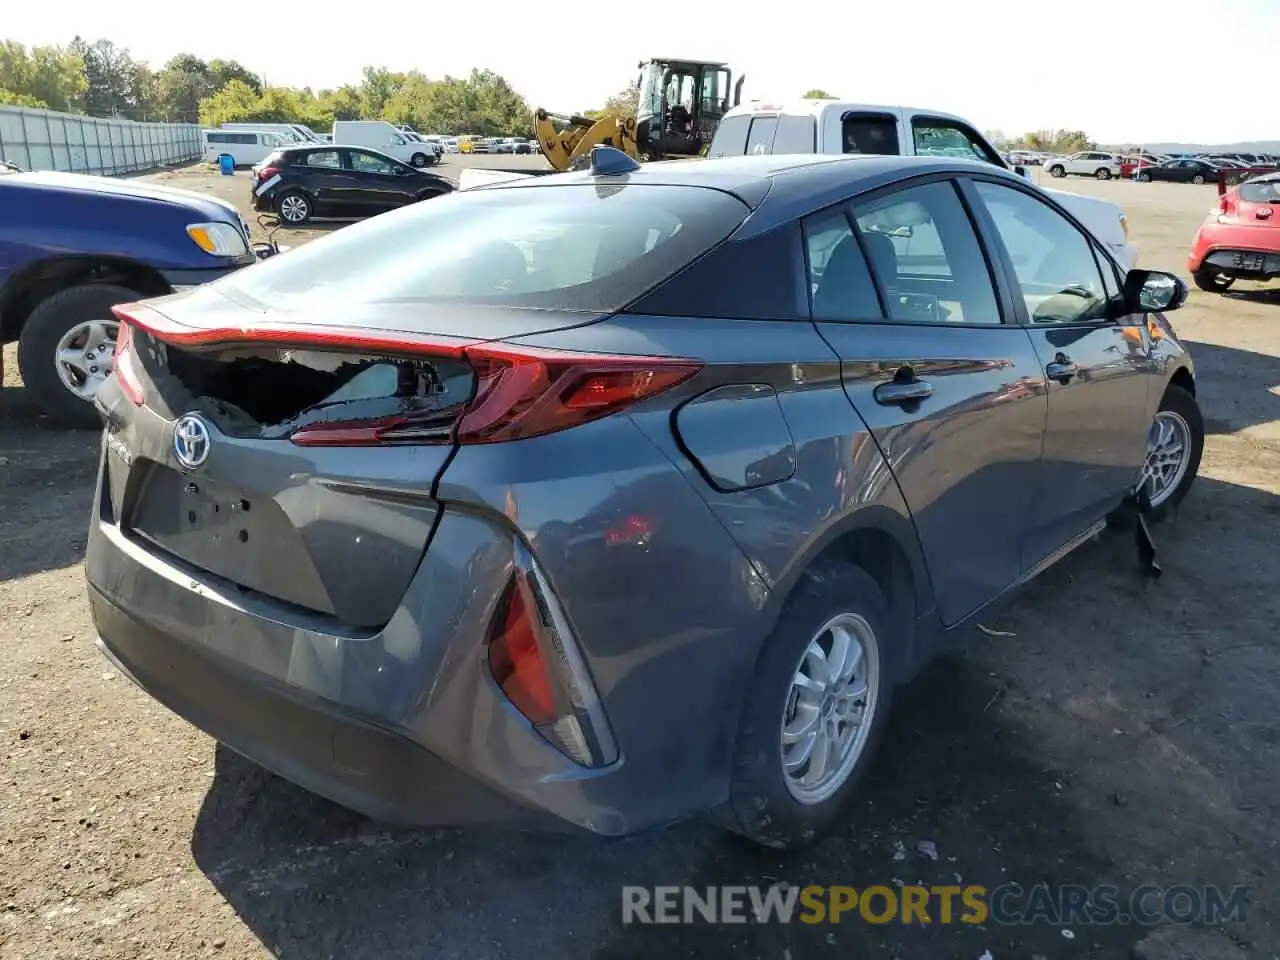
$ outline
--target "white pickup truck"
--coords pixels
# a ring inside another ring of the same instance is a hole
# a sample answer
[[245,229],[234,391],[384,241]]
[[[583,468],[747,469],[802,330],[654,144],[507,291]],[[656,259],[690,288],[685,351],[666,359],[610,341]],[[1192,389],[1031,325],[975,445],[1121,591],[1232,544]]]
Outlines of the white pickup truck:
[[[936,111],[904,107],[859,104],[832,100],[801,100],[785,103],[754,101],[732,108],[723,116],[707,152],[708,158],[753,154],[836,154],[941,155],[983,160],[1008,169],[1000,153],[970,124],[962,118]],[[1125,270],[1133,268],[1137,260],[1137,250],[1128,240],[1128,220],[1119,206],[1106,200],[1053,190],[1045,190],[1108,247]]]

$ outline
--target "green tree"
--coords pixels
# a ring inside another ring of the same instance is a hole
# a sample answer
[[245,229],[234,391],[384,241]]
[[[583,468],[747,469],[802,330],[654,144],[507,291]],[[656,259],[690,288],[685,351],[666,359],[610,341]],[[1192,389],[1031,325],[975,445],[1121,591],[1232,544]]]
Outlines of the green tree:
[[42,109],[48,109],[48,104],[27,94],[17,93],[0,86],[0,105],[6,105]]
[[322,90],[318,98],[325,114],[335,120],[353,120],[360,119],[362,102],[359,88],[351,85],[345,85],[333,90]]
[[7,90],[13,97],[24,97],[42,103],[49,109],[66,112],[78,109],[87,86],[82,61],[66,49],[57,47],[36,47],[28,51],[22,44],[11,41],[0,41],[0,88]]
[[605,116],[612,115],[624,118],[635,117],[638,108],[639,98],[639,87],[635,84],[631,84],[608,98],[602,108],[586,111],[583,115],[593,119],[598,119]]
[[803,99],[826,100],[834,100],[838,99],[835,95],[828,92],[821,88],[812,88],[803,95]]
[[404,74],[394,72],[382,67],[366,66],[363,70],[363,82],[360,87],[361,103],[361,117],[367,119],[380,119],[387,103],[404,80]]
[[232,80],[216,93],[200,101],[198,109],[200,123],[207,127],[215,127],[227,122],[241,122],[260,118],[252,116],[259,108],[261,96],[246,84],[240,81]]

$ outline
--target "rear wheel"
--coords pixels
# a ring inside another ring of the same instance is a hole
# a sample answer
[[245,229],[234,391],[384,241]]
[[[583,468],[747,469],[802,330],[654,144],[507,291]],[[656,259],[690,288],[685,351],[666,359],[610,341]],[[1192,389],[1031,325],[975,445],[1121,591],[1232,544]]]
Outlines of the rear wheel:
[[1192,179],[1192,184],[1200,185],[1205,183],[1205,177],[1200,174],[1196,174]]
[[887,601],[875,580],[860,568],[846,562],[834,562],[808,573],[788,602],[760,656],[750,688],[736,744],[729,800],[722,813],[727,827],[765,847],[788,848],[804,845],[839,821],[853,797],[883,732],[894,688],[888,644],[891,621]]
[[1111,177],[1111,173],[1108,167],[1100,167],[1095,173],[1095,177],[1100,180],[1109,180]]
[[1197,287],[1207,292],[1220,293],[1224,292],[1231,287],[1234,282],[1235,278],[1211,267],[1203,267],[1193,272],[1193,279]]
[[1203,453],[1204,429],[1202,414],[1195,397],[1177,384],[1169,384],[1149,431],[1147,451],[1139,484],[1139,489],[1146,493],[1150,506],[1148,517],[1152,522],[1159,522],[1178,506],[1195,480]]
[[102,424],[92,404],[97,391],[112,371],[119,323],[110,310],[113,306],[139,299],[144,295],[125,287],[107,284],[87,284],[61,290],[40,303],[26,320],[19,337],[18,362],[24,384],[37,398],[43,408],[64,423],[78,427],[98,427]]
[[1056,178],[1060,178],[1064,177],[1066,172],[1064,167],[1060,164],[1056,164],[1051,167],[1049,171],[1051,175]]
[[1138,172],[1137,179],[1141,182],[1150,182],[1151,178],[1150,174],[1145,172]]
[[297,190],[292,190],[284,193],[277,199],[277,208],[281,221],[291,226],[299,226],[311,219],[313,212],[311,200],[307,195]]

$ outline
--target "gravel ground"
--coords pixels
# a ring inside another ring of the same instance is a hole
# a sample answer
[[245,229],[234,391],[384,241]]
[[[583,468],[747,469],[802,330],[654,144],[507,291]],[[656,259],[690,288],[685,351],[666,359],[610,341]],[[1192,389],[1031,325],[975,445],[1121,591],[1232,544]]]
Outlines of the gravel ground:
[[[1128,539],[1104,537],[1046,574],[969,649],[929,670],[900,698],[889,738],[847,830],[800,855],[760,854],[698,822],[619,841],[470,832],[388,830],[318,799],[237,758],[133,688],[95,652],[80,566],[98,438],[47,426],[24,394],[11,352],[0,408],[0,617],[7,644],[0,676],[0,958],[200,956],[318,958],[760,957],[1027,958],[1280,957],[1280,890],[1275,865],[1280,824],[1280,658],[1274,629],[1280,573],[1280,291],[1244,290],[1224,298],[1197,293],[1173,319],[1195,355],[1209,431],[1201,478],[1173,523],[1156,531],[1166,575],[1154,586],[1138,580]],[[1248,884],[1248,921],[1216,930],[1147,930],[1131,926],[1023,927],[790,926],[622,926],[619,901],[622,884],[871,884],[956,882],[971,883]],[[1211,187],[1071,181],[1069,189],[1115,198],[1127,208],[1144,264],[1181,270],[1194,229],[1215,198]],[[244,202],[248,179],[187,169],[154,177]],[[911,853],[921,839],[936,844],[937,861]],[[531,161],[504,157],[472,161],[505,167]]]

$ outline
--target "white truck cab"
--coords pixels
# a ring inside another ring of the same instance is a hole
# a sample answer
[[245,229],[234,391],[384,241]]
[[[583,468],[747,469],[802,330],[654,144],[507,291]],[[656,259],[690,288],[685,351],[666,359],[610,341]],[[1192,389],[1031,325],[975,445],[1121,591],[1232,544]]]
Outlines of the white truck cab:
[[[861,104],[831,100],[800,100],[783,103],[755,100],[730,109],[722,118],[707,152],[708,158],[754,154],[857,154],[949,156],[981,160],[1009,169],[1000,153],[965,119],[938,111],[906,107]],[[1128,241],[1128,221],[1122,210],[1110,201],[1053,190],[1045,190],[1096,236],[1113,254],[1125,271],[1136,265],[1137,251]]]

